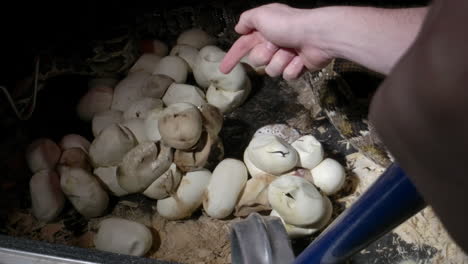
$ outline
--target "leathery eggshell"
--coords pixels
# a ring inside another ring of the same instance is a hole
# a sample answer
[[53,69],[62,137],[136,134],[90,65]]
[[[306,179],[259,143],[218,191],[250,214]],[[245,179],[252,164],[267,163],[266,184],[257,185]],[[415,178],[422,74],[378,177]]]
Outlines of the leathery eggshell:
[[113,124],[116,124],[121,122],[123,113],[121,111],[115,110],[110,110],[102,112],[101,112],[97,114],[93,117],[92,124],[92,130],[94,137],[98,137],[99,134],[106,128]]
[[192,72],[192,70],[195,66],[196,57],[197,57],[199,50],[194,47],[188,45],[182,44],[174,46],[170,52],[170,55],[177,56],[181,58],[188,64],[189,68],[189,72]]
[[142,194],[153,199],[163,199],[169,196],[176,191],[178,187],[182,177],[182,173],[173,162],[168,170],[151,184]]
[[144,119],[146,118],[149,111],[155,108],[163,109],[163,103],[160,99],[150,98],[143,98],[132,103],[128,109],[124,112],[123,113],[123,119],[126,120],[134,118],[140,118]]
[[247,170],[243,162],[235,159],[227,158],[219,163],[214,170],[209,184],[206,190],[205,197],[203,201],[203,206],[206,213],[211,217],[219,219],[225,218],[231,214],[247,181],[248,175]]
[[201,113],[203,122],[203,125],[206,131],[211,135],[218,135],[222,128],[222,127],[224,120],[223,114],[221,112],[218,108],[210,104],[206,103],[198,107]]
[[171,77],[161,74],[154,74],[156,75],[151,75],[150,81],[145,85],[141,88],[141,93],[143,97],[147,97],[160,99],[163,96],[167,89],[174,81]]
[[98,231],[94,238],[94,242],[96,249],[104,251],[135,256],[142,256],[148,252],[152,245],[153,239],[151,231],[144,225],[140,223],[120,218],[112,217],[104,220],[99,223]]
[[61,212],[65,203],[65,197],[61,189],[59,176],[54,170],[41,170],[33,175],[29,183],[32,206],[32,213],[38,220],[47,222],[55,219]]
[[88,153],[89,148],[91,143],[85,138],[83,136],[76,134],[70,134],[63,136],[59,144],[60,148],[64,150],[71,148],[80,148],[87,153]]
[[323,160],[324,152],[323,148],[321,144],[314,136],[310,135],[306,135],[301,137],[292,143],[291,146],[296,149],[299,155],[299,167],[307,168],[308,169],[312,169],[316,166]]
[[266,172],[256,167],[251,161],[248,154],[247,149],[244,152],[243,159],[244,163],[246,166],[251,177],[255,178],[263,175],[273,175]]
[[143,142],[138,145],[125,154],[117,172],[118,181],[121,187],[131,193],[142,192],[148,187],[165,172],[167,171],[172,163],[173,153],[171,148],[159,142]]
[[279,177],[269,185],[268,192],[268,199],[272,208],[279,213],[286,223],[299,226],[307,226],[318,222],[322,218],[325,213],[325,204],[324,199],[318,190],[314,186],[313,184],[300,177],[288,175],[284,175]]
[[148,137],[147,136],[145,124],[145,120],[140,118],[132,118],[134,119],[129,119],[122,122],[121,124],[124,128],[125,127],[131,131],[138,143],[149,141]]
[[317,187],[327,195],[333,194],[339,191],[342,187],[345,181],[345,171],[342,165],[335,160],[328,158],[317,165],[315,168],[311,170],[312,174],[313,184]]
[[30,170],[34,173],[38,172],[42,170],[49,170],[54,169],[61,156],[61,151],[58,145],[53,141],[49,139],[45,138],[40,138],[35,140],[26,148],[25,155],[28,166]]
[[114,94],[111,109],[122,111],[126,111],[134,102],[146,97],[159,98],[163,95],[167,88],[174,80],[169,76],[148,73],[140,71],[131,73],[121,81],[117,85],[114,90]]
[[189,172],[183,177],[176,193],[170,197],[157,202],[157,212],[163,217],[170,220],[174,220],[183,219],[192,215],[192,213],[198,209],[202,203],[204,193],[212,175],[211,172],[205,169],[202,169],[197,171]]
[[91,172],[92,168],[87,153],[85,152],[80,148],[70,148],[63,151],[61,157],[58,164],[70,167],[78,167],[84,169]]
[[129,194],[129,192],[128,192],[121,187],[118,182],[117,176],[117,172],[118,166],[113,166],[109,167],[100,167],[96,168],[93,172],[101,181],[108,189],[114,196],[119,196],[117,197],[123,196]]
[[119,125],[113,124],[105,129],[95,138],[90,147],[89,152],[89,156],[91,160],[93,167],[97,167],[114,166],[119,164],[126,153],[136,145],[136,140],[132,132],[127,128]]
[[177,56],[166,56],[161,59],[157,64],[153,72],[154,75],[159,74],[165,75],[170,77],[177,83],[185,83],[187,78],[188,72],[188,66],[186,62],[181,58]]
[[93,117],[96,113],[99,113],[110,109],[113,98],[113,94],[114,92],[112,87],[101,85],[103,86],[96,86],[89,89],[87,93],[82,97],[77,105],[76,111],[79,118],[84,121],[91,121]]
[[264,174],[248,180],[240,198],[236,206],[235,211],[235,215],[241,217],[248,216],[250,213],[268,210],[272,210],[268,200],[268,187],[271,182],[278,177],[270,175]]
[[177,103],[188,103],[192,104],[196,106],[200,106],[206,103],[205,96],[204,92],[199,88],[192,85],[174,83],[170,85],[162,99],[165,105],[169,106],[169,105]]
[[109,201],[108,195],[100,185],[97,179],[91,173],[80,168],[74,168],[62,166],[58,170],[61,177],[60,182],[62,190],[75,208],[79,213],[88,218],[97,217],[103,215],[107,208]]
[[125,111],[133,102],[143,98],[142,89],[151,82],[152,74],[141,71],[137,71],[129,74],[122,80],[118,83],[114,89],[114,93],[112,103],[110,108],[114,110]]
[[238,91],[233,92],[220,89],[216,86],[212,84],[208,87],[206,94],[206,99],[208,103],[213,105],[220,109],[221,113],[228,113],[232,112],[235,108],[239,107],[245,100],[249,94],[251,90],[251,83],[249,79],[248,79],[244,88]]
[[280,175],[294,168],[298,162],[298,155],[296,150],[292,146],[282,139],[273,135],[263,135],[254,136],[246,149],[248,157],[253,164],[259,169],[274,175]]
[[156,66],[156,64],[160,61],[161,57],[155,54],[149,53],[144,53],[138,58],[134,64],[130,69],[129,72],[136,72],[141,71],[146,72],[151,74],[154,70]]
[[177,44],[180,45],[188,45],[193,47],[197,49],[200,49],[205,46],[214,44],[216,43],[216,39],[203,30],[198,28],[193,28],[185,31],[180,34],[177,40]]
[[193,171],[198,169],[203,168],[213,169],[224,157],[224,147],[221,140],[218,136],[211,136],[208,132],[204,131],[201,136],[199,141],[195,147],[190,150],[176,150],[174,153],[174,161],[181,170],[185,172],[189,171]]
[[203,129],[202,124],[202,119],[201,114],[197,108],[193,105],[188,103],[177,103],[169,106],[163,110],[158,121],[158,127],[163,142],[176,149],[180,149],[184,150],[189,149],[197,143],[201,135]]
[[195,65],[193,69],[193,74],[196,81],[198,85],[202,88],[206,89],[210,85],[211,81],[208,76],[210,71],[214,71],[216,66],[211,63],[209,69],[203,65],[207,63],[205,59],[206,56],[215,57],[220,61],[224,56],[225,52],[218,47],[210,45],[203,48],[198,54],[196,58]]
[[302,237],[309,236],[319,231],[327,225],[331,218],[333,210],[332,204],[328,197],[324,197],[326,205],[326,211],[322,219],[316,223],[309,226],[304,227],[300,227],[288,224],[287,224],[275,210],[272,210],[270,214],[272,216],[276,216],[280,218],[290,238],[294,239]]
[[154,142],[161,140],[161,136],[159,130],[159,119],[162,113],[163,113],[163,109],[157,108],[155,108],[148,112],[147,116],[144,122],[144,127],[147,139]]

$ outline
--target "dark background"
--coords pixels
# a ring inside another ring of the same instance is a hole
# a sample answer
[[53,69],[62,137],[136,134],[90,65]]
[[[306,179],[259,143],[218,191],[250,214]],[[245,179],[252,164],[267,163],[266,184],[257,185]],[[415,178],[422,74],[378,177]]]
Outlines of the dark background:
[[[0,84],[10,87],[15,80],[22,79],[32,73],[34,56],[52,49],[55,55],[64,56],[81,52],[88,46],[89,40],[98,39],[104,39],[110,33],[110,29],[120,25],[133,25],[139,16],[163,8],[170,8],[187,5],[199,4],[204,1],[188,0],[171,0],[173,1],[155,2],[138,5],[134,2],[104,3],[69,1],[51,5],[44,4],[38,5],[29,3],[10,5],[2,8],[0,19],[0,28],[2,36],[3,47],[0,51]],[[369,1],[317,0],[301,0],[299,1],[279,1],[297,7],[310,8],[331,5],[362,5],[386,7],[402,7],[425,5],[429,1],[415,0]],[[252,1],[240,0],[229,2],[229,5],[236,7],[241,11],[273,1]],[[205,1],[207,5],[211,1]]]

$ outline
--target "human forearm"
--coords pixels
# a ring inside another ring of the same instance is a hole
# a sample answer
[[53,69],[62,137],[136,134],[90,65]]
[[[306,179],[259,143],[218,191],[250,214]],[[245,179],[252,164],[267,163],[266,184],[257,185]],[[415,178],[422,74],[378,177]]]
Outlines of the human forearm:
[[343,58],[353,61],[371,69],[385,74],[389,72],[411,44],[417,35],[427,12],[427,8],[385,9],[381,8],[342,6],[337,6],[309,9],[298,9],[279,4],[270,4],[243,12],[235,29],[241,36],[233,45],[221,63],[220,70],[224,73],[228,73],[248,52],[251,62],[259,66],[266,65],[266,73],[273,77],[283,74],[284,79],[293,79],[298,77],[304,66],[309,70],[314,71],[325,66],[334,58]]
[[355,62],[374,70],[385,74],[389,73],[395,64],[413,42],[419,31],[427,12],[427,8],[387,9],[364,7],[336,6],[308,10],[304,11],[302,22],[305,29],[303,48],[308,48],[310,42],[324,50],[329,56],[347,59]]

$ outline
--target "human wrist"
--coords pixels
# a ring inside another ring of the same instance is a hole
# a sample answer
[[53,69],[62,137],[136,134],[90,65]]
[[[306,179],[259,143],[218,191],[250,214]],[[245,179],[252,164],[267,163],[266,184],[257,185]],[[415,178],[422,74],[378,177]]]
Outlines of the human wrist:
[[388,73],[394,65],[414,40],[424,19],[427,8],[389,9],[366,7],[340,6],[333,6],[306,10],[303,22],[306,30],[301,48],[306,49],[314,48],[326,53],[329,58],[341,58],[353,61],[377,72]]
[[347,24],[352,23],[352,18],[349,13],[349,7],[345,6],[333,6],[329,7],[326,7],[304,10],[301,20],[302,26],[304,29],[301,47],[306,48],[312,45],[326,53],[326,54],[332,58],[342,58],[347,57],[348,49],[349,49],[348,36],[352,35]]

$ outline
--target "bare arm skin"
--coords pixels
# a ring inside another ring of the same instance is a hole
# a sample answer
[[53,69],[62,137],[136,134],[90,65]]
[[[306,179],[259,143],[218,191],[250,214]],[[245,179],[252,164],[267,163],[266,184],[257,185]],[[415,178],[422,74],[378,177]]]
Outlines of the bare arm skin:
[[244,12],[241,16],[235,30],[242,35],[230,49],[220,68],[222,72],[228,73],[236,63],[245,55],[250,52],[250,60],[258,65],[267,65],[266,72],[272,77],[282,75],[286,79],[293,79],[298,77],[304,66],[310,70],[316,70],[324,66],[333,58],[343,58],[351,60],[377,72],[388,73],[396,62],[411,44],[416,36],[427,12],[427,8],[393,9],[341,6],[312,9],[296,9],[282,4],[271,4]]
[[396,63],[412,43],[418,34],[427,12],[427,8],[393,9],[385,9],[366,7],[329,7],[318,10],[309,11],[308,16],[312,17],[318,12],[322,13],[323,20],[318,13],[316,16],[334,29],[327,29],[326,24],[319,27],[320,32],[314,32],[305,36],[316,35],[311,38],[305,40],[305,43],[315,41],[319,46],[333,57],[343,58],[360,64],[370,69],[381,73],[388,74]]

